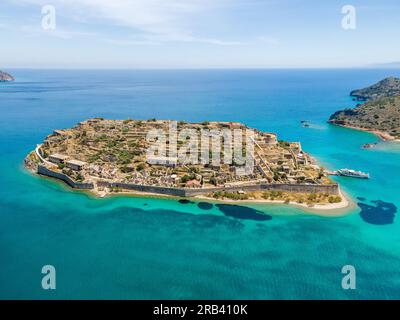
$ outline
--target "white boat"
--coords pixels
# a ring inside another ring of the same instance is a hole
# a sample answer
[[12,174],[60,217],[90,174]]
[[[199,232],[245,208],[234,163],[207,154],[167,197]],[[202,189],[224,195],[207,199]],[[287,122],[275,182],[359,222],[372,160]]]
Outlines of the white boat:
[[366,173],[359,171],[348,169],[341,169],[337,171],[338,174],[342,176],[357,178],[365,179],[369,179],[370,177],[371,176],[367,173]]

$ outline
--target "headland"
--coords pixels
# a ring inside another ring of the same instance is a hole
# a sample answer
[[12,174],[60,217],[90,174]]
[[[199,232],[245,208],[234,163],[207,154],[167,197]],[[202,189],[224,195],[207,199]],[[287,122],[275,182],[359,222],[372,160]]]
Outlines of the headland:
[[400,141],[400,78],[389,77],[369,87],[353,91],[349,94],[359,101],[363,101],[363,103],[359,104],[353,109],[346,109],[335,112],[328,121],[329,123],[353,129],[370,132],[376,135],[384,141]]

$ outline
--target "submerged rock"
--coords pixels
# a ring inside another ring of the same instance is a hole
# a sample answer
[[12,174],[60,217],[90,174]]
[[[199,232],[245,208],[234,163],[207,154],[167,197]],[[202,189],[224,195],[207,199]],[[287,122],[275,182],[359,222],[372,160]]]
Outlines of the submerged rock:
[[380,200],[372,201],[374,205],[370,205],[363,203],[358,203],[358,205],[361,210],[360,215],[363,220],[368,223],[377,225],[381,225],[392,224],[394,221],[395,216],[397,212],[397,207],[392,203],[385,202]]

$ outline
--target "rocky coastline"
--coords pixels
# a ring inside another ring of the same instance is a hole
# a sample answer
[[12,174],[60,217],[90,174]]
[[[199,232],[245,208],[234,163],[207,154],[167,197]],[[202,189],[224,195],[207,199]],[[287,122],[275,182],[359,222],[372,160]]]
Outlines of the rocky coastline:
[[13,76],[6,72],[0,71],[0,82],[10,82],[15,80]]
[[358,130],[367,131],[375,134],[381,139],[385,141],[400,141],[400,78],[389,77],[369,87],[363,89],[355,90],[350,93],[355,99],[365,101],[355,107],[357,108],[340,110],[331,115],[328,122],[332,124]]

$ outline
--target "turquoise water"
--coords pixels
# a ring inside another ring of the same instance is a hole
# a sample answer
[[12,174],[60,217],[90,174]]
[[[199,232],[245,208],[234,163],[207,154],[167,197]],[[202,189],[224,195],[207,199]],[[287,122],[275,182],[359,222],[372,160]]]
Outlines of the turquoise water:
[[[390,143],[380,143],[376,149],[362,150],[361,144],[379,141],[374,135],[328,125],[326,120],[335,110],[355,105],[348,95],[350,90],[370,84],[390,75],[399,76],[400,70],[358,70],[263,70],[145,71],[11,70],[18,81],[0,85],[0,173],[2,185],[0,192],[0,299],[54,299],[65,298],[182,299],[203,298],[244,299],[317,298],[321,299],[400,298],[400,227],[396,209],[400,206],[400,147]],[[26,172],[22,166],[24,156],[56,128],[70,127],[80,121],[95,116],[117,119],[129,118],[144,119],[152,118],[197,121],[209,120],[240,121],[262,130],[277,132],[282,139],[302,142],[304,148],[330,169],[349,167],[371,173],[372,178],[367,181],[337,177],[343,189],[359,204],[345,217],[327,218],[315,216],[297,208],[279,205],[259,205],[251,207],[268,215],[268,220],[259,220],[256,211],[241,207],[199,207],[197,203],[182,204],[175,200],[118,197],[96,200],[81,192],[74,192],[57,182],[37,177]],[[52,291],[41,290],[41,267],[48,264],[55,265],[57,272],[57,289]],[[341,289],[341,267],[348,264],[354,265],[357,271],[357,289],[348,291]],[[311,128],[301,128],[300,120],[310,120]]]

